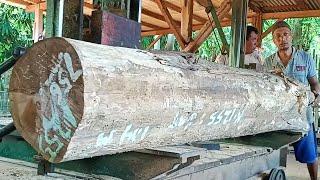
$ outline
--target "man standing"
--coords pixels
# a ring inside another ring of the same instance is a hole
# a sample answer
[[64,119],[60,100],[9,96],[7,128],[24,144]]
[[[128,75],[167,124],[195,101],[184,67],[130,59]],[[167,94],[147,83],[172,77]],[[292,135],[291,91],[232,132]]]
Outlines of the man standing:
[[[292,78],[306,85],[310,85],[312,91],[315,97],[316,102],[320,99],[318,97],[320,93],[320,87],[317,79],[314,60],[304,51],[295,49],[292,45],[292,34],[290,26],[284,21],[280,21],[276,23],[272,33],[274,44],[278,47],[278,52],[272,55],[266,59],[265,66],[268,70],[275,70],[275,72],[280,72],[284,75],[288,77]],[[307,106],[307,119],[311,127],[307,135],[300,140],[296,143],[294,143],[294,148],[296,160],[302,163],[306,163],[307,165],[310,177],[313,180],[317,179],[318,166],[317,153],[317,142],[313,122],[312,106]]]

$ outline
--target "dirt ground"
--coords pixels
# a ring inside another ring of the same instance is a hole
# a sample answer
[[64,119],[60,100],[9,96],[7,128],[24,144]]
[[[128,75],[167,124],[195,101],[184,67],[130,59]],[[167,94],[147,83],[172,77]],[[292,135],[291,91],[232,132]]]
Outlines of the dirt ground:
[[[288,180],[310,180],[307,168],[305,164],[302,164],[296,161],[294,156],[295,155],[291,153],[288,155],[287,162],[287,166],[286,171],[285,169],[286,175]],[[318,165],[318,170],[320,173],[320,165]],[[317,179],[320,179],[320,177],[318,176],[319,178]]]
[[60,177],[37,176],[37,170],[34,168],[27,167],[16,164],[9,163],[2,161],[0,161],[0,179],[3,180],[52,180],[63,179],[63,177],[59,178]]

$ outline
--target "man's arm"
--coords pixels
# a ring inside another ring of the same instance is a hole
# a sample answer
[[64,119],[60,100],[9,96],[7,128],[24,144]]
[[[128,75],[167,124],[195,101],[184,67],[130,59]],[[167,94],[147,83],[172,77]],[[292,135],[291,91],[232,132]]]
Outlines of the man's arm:
[[317,76],[314,76],[308,79],[311,89],[311,90],[315,95],[316,98],[319,94],[320,96],[320,85],[318,81]]

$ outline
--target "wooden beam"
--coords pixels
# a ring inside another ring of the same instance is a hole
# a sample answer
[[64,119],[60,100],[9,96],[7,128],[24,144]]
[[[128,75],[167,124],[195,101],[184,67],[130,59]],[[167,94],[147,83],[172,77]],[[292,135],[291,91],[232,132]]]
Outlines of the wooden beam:
[[258,37],[257,46],[260,47],[261,47],[262,43],[262,39],[263,25],[262,14],[260,13],[258,14],[257,15],[257,16],[253,18],[253,25],[257,28],[259,33],[258,32]]
[[152,28],[153,29],[162,29],[164,28],[159,26],[146,22],[142,21],[141,24],[141,25]]
[[264,39],[271,31],[272,33],[273,28],[274,28],[276,23],[280,21],[283,21],[285,19],[278,19],[277,21],[264,32],[262,33],[261,38],[262,39]]
[[46,6],[46,2],[42,2],[42,3],[30,5],[28,5],[25,9],[26,12],[35,12],[38,7],[41,7],[39,8],[43,11],[45,11],[47,7]]
[[[173,30],[169,28],[165,28],[161,29],[153,30],[143,31],[141,32],[141,36],[146,36],[155,35],[159,35],[164,34],[162,35],[169,34],[173,34]],[[198,25],[193,25],[193,31],[196,31],[201,29],[204,25],[205,24],[196,24]],[[222,27],[230,26],[231,24],[231,22],[229,21],[224,21],[220,23]]]
[[160,39],[163,35],[162,33],[162,35],[158,35],[156,39],[154,39],[154,41],[145,49],[149,50],[152,46],[153,48],[154,44],[156,44]]
[[286,12],[268,13],[264,13],[262,17],[264,20],[269,19],[279,19],[296,18],[314,17],[320,17],[320,10],[308,10],[306,11],[298,11]]
[[[182,11],[182,9],[180,7],[173,4],[169,2],[165,1],[162,2],[170,9],[177,12],[181,13]],[[203,23],[207,21],[208,20],[204,18],[197,15],[193,14],[193,19],[199,22],[202,22]],[[151,1],[155,1],[157,0],[153,0]]]
[[[153,12],[149,10],[145,9],[142,9],[142,14],[146,15],[159,20],[166,22],[165,18],[161,15]],[[175,24],[181,25],[180,24],[180,22],[178,21],[173,20]]]
[[181,0],[182,9],[181,16],[181,34],[185,42],[188,43],[191,41],[192,37],[192,24],[193,6],[193,0]]
[[29,3],[28,3],[22,0],[0,0],[0,3],[2,3],[13,6],[25,9],[26,7],[27,6],[31,4]]
[[[188,45],[185,49],[182,50],[185,52],[195,52],[200,46],[207,38],[212,32],[215,26],[213,22],[212,23],[212,19],[210,16],[210,20],[207,21],[201,29],[197,37],[190,43]],[[223,1],[219,9],[217,10],[218,18],[221,21],[231,9],[230,1],[228,0],[224,1]]]
[[157,3],[163,15],[166,20],[166,21],[171,29],[173,29],[174,32],[173,33],[175,36],[178,42],[182,49],[183,48],[185,47],[185,42],[183,38],[180,33],[180,32],[177,27],[175,23],[174,25],[173,19],[169,11],[168,10],[167,6],[163,2],[163,0],[156,0]]

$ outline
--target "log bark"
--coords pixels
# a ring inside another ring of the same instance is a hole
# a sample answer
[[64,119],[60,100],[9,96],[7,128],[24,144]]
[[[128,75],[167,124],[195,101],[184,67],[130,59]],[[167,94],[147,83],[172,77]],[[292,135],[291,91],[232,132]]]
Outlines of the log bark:
[[16,128],[29,143],[50,162],[60,162],[159,146],[197,141],[241,136],[279,130],[287,130],[304,132],[309,128],[305,117],[306,89],[298,84],[287,82],[280,78],[266,73],[259,73],[249,70],[237,69],[207,62],[197,58],[192,54],[186,54],[163,52],[148,52],[143,50],[106,46],[62,38],[52,38],[38,42],[18,61],[14,67],[10,83],[10,98],[13,118]]

